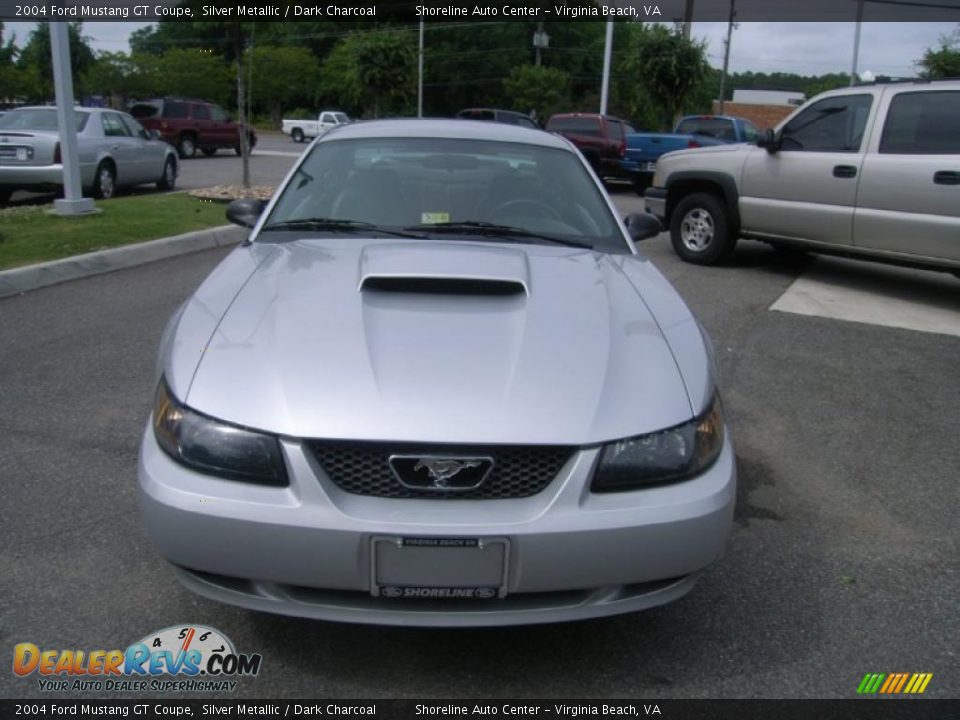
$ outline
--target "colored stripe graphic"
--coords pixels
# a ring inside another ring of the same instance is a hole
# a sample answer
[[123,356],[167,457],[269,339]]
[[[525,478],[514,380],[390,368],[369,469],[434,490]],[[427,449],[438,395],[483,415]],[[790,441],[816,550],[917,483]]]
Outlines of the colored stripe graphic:
[[933,673],[866,673],[857,688],[857,694],[923,694],[932,679]]

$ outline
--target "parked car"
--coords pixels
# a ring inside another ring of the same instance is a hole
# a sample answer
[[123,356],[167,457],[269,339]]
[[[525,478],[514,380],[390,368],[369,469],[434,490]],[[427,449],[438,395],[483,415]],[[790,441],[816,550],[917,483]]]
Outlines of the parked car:
[[460,119],[464,119],[499,122],[507,124],[517,125],[533,129],[540,129],[539,124],[529,115],[514,111],[490,108],[469,108],[458,111],[457,116]]
[[684,595],[722,551],[731,527],[736,490],[735,459],[718,400],[709,341],[688,308],[653,264],[637,254],[633,241],[656,235],[660,224],[646,213],[619,219],[601,183],[572,144],[552,134],[498,123],[402,119],[354,123],[322,136],[304,153],[270,201],[235,200],[227,217],[253,230],[174,315],[162,338],[153,413],[143,436],[139,464],[139,498],[147,533],[186,587],[213,599],[257,610],[351,622],[408,625],[490,625],[553,622],[640,610]]
[[140,101],[131,106],[130,111],[148,130],[157,130],[161,137],[176,148],[181,158],[193,158],[199,149],[205,156],[212,156],[221,148],[232,148],[237,155],[241,154],[241,133],[246,131],[250,149],[256,145],[257,139],[256,133],[252,126],[238,124],[219,106],[205,101],[168,98]]
[[671,153],[660,158],[652,187],[645,194],[645,207],[670,226],[672,246],[682,259],[699,264],[714,264],[731,255],[739,236],[819,252],[960,271],[960,124],[960,81],[859,86],[825,93],[810,100],[754,145],[725,146]]
[[282,132],[289,135],[294,142],[301,143],[307,139],[316,137],[337,126],[351,122],[350,118],[343,112],[327,110],[319,113],[316,120],[304,119],[282,119]]
[[[107,109],[76,108],[77,142],[81,184],[84,192],[103,199],[112,197],[120,187],[152,183],[162,190],[171,190],[175,186],[178,170],[176,154],[170,146],[147,131],[132,117],[125,113]],[[57,108],[49,106],[20,108],[10,111],[0,118],[0,202],[7,202],[11,194],[18,190],[38,192],[56,191],[63,186],[63,168]]]
[[760,133],[750,121],[732,116],[694,115],[682,118],[673,133],[631,133],[626,136],[626,151],[622,166],[631,177],[638,192],[642,194],[650,184],[656,167],[656,162],[663,154],[677,150],[735,143],[756,142]]
[[570,140],[581,152],[594,170],[601,178],[610,177],[622,179],[632,179],[622,165],[626,152],[626,135],[636,132],[629,123],[613,116],[587,113],[571,113],[550,116],[545,129],[563,136]]

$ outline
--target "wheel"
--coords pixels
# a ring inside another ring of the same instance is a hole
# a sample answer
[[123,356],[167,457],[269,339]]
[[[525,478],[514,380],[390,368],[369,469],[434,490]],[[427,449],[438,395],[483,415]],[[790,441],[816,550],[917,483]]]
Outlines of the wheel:
[[197,148],[195,139],[192,135],[186,134],[179,138],[177,146],[178,152],[181,158],[192,158],[195,156]]
[[165,163],[162,176],[156,183],[156,187],[162,191],[169,191],[174,189],[176,181],[176,169],[175,162],[172,157],[168,157]]
[[208,157],[214,156],[218,149],[210,147],[205,147],[201,149],[204,155]]
[[5,205],[9,203],[10,198],[12,195],[12,191],[7,189],[0,188],[0,205]]
[[302,129],[298,128],[294,128],[291,133],[291,137],[294,142],[299,143],[303,143],[305,138]]
[[112,164],[105,161],[99,164],[96,169],[93,190],[94,197],[98,199],[109,199],[115,196],[116,190],[116,173]]
[[488,217],[494,218],[500,215],[508,215],[516,213],[516,208],[525,207],[534,209],[536,215],[545,215],[555,220],[561,220],[559,213],[552,207],[546,204],[536,200],[526,199],[517,199],[509,200],[495,207],[488,213]]
[[722,199],[710,193],[698,192],[683,198],[672,212],[670,225],[671,241],[676,253],[684,260],[695,264],[710,265],[720,262],[731,254],[736,244],[736,238],[731,231],[729,217]]

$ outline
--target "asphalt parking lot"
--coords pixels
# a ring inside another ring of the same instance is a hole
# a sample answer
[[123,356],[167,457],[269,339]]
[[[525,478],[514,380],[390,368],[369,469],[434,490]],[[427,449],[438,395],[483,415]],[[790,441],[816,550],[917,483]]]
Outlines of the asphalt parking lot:
[[[564,625],[486,630],[383,629],[300,620],[242,611],[195,597],[182,589],[143,535],[135,502],[136,453],[151,401],[156,346],[167,318],[227,251],[207,251],[0,300],[0,467],[6,517],[0,527],[1,647],[29,641],[43,648],[120,649],[158,629],[188,623],[216,626],[241,650],[264,655],[260,676],[240,682],[234,696],[367,698],[500,697],[692,698],[707,697],[852,697],[866,672],[933,672],[926,697],[959,697],[958,658],[960,575],[957,522],[960,397],[960,335],[771,309],[799,278],[815,275],[841,285],[853,278],[873,302],[909,284],[911,299],[933,307],[949,328],[960,327],[960,281],[946,274],[914,273],[891,290],[888,268],[778,253],[758,243],[744,243],[727,267],[703,268],[681,263],[663,235],[642,245],[643,251],[677,287],[713,338],[720,366],[723,396],[739,460],[740,486],[734,530],[726,554],[680,602],[640,614]],[[239,161],[225,154],[186,163],[180,186],[235,172]],[[44,697],[34,676],[23,679],[0,672],[0,697]],[[279,181],[293,157],[262,154],[262,183]],[[638,208],[639,198],[625,191],[615,196],[623,211]],[[282,140],[277,153],[304,149]]]

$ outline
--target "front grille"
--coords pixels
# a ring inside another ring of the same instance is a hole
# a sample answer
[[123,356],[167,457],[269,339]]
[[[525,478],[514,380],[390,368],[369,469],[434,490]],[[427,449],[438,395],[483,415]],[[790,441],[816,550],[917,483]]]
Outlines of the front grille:
[[[444,446],[403,443],[371,443],[327,441],[307,441],[306,445],[332,481],[343,490],[353,494],[389,498],[476,499],[495,499],[528,497],[539,493],[555,478],[575,450],[566,446]],[[389,467],[390,455],[438,455],[454,457],[487,456],[493,458],[494,466],[484,482],[475,489],[457,492],[445,492],[412,489],[402,486]]]

